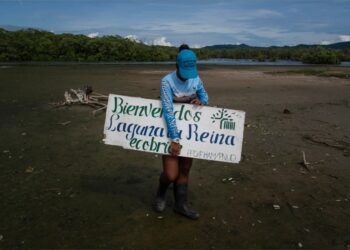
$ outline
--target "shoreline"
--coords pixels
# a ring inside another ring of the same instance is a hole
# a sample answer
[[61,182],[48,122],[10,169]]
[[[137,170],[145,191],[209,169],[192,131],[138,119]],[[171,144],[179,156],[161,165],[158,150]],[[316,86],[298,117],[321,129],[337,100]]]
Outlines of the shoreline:
[[[252,66],[256,67],[265,66],[277,67],[281,66],[288,67],[344,67],[350,67],[350,62],[346,61],[340,63],[342,64],[306,64],[299,61],[278,60],[274,62],[268,61],[261,62],[250,59],[222,59],[218,59],[198,60],[198,65],[219,66]],[[149,61],[151,62],[143,61],[127,61],[111,62],[105,61],[97,62],[99,61],[90,62],[68,61],[55,61],[51,62],[47,61],[28,61],[6,62],[0,62],[0,66],[15,65],[21,66],[22,65],[33,65],[37,66],[40,65],[45,66],[86,65],[143,65],[141,66],[150,65],[174,65],[176,61]]]

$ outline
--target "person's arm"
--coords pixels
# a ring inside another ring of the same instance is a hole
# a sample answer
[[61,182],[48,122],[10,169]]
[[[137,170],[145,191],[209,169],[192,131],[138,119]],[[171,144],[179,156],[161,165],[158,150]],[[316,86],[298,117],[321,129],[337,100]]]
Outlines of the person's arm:
[[179,142],[180,136],[179,138],[179,133],[177,128],[176,121],[174,114],[173,105],[173,96],[171,88],[167,80],[163,79],[161,82],[161,101],[162,105],[163,113],[168,131],[170,138],[171,142]]
[[[200,101],[199,105],[207,105],[208,103],[208,95],[203,85],[203,83],[199,78],[199,83],[197,87],[196,93],[198,97],[199,103]],[[198,105],[196,102],[193,102],[193,104],[197,104]]]

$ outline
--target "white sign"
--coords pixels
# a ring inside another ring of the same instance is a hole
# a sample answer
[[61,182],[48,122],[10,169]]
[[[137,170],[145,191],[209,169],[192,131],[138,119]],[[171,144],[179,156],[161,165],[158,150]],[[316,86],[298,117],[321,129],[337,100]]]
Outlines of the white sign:
[[[246,113],[242,111],[205,106],[196,106],[192,104],[188,104],[174,103],[174,113],[177,125],[180,135],[180,143],[182,146],[180,156],[210,160],[237,163],[240,161],[242,148],[245,114]],[[104,142],[107,144],[121,146],[126,149],[130,149],[155,153],[160,154],[169,154],[170,141],[167,131],[160,100],[156,100],[109,94],[104,130],[105,137]]]

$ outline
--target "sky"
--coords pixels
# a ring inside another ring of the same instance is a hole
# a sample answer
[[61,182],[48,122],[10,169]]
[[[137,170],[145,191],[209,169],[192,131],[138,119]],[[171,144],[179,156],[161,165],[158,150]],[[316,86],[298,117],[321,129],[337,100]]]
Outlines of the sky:
[[107,35],[118,35],[149,44],[169,46],[177,46],[185,42],[193,47],[201,47],[216,44],[246,44],[256,46],[278,46],[304,44],[327,44],[345,41],[350,41],[350,0],[189,0],[50,0],[0,0],[0,26],[14,26],[38,28],[57,33],[63,33],[84,34],[91,37]]

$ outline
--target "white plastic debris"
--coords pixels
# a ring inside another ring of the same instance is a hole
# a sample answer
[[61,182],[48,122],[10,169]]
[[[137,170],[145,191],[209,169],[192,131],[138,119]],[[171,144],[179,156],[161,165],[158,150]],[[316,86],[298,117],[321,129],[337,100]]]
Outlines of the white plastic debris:
[[30,166],[28,166],[25,171],[27,173],[32,173],[34,170],[34,168]]
[[280,205],[274,204],[273,207],[275,210],[279,210],[280,209]]

